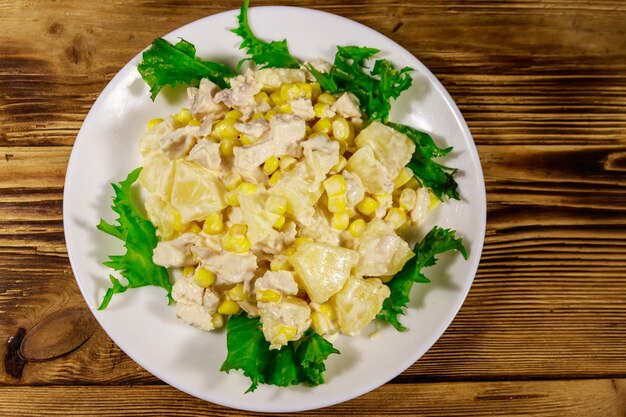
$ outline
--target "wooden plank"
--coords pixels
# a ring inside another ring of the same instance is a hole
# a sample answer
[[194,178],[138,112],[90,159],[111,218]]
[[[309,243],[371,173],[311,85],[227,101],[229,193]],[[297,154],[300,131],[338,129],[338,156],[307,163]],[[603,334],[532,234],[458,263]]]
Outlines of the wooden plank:
[[[553,416],[558,417],[623,417],[626,412],[624,401],[626,394],[626,381],[622,379],[614,380],[596,380],[426,383],[418,384],[388,384],[358,398],[332,407],[300,413],[284,413],[285,416],[307,415],[342,416],[381,416],[388,415],[443,416],[461,415],[472,416],[500,416],[523,415],[543,417]],[[159,415],[178,416],[201,415],[239,415],[262,416],[267,415],[262,413],[245,413],[198,400],[168,386],[138,386],[112,387],[83,386],[75,387],[0,387],[0,416],[12,417],[16,415],[40,416],[57,415],[90,416],[146,416]]]

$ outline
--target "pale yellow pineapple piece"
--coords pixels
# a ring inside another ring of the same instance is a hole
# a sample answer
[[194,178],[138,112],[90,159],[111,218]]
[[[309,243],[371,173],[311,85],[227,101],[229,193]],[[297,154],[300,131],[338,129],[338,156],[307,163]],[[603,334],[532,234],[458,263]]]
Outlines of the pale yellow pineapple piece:
[[145,157],[142,170],[139,177],[139,183],[148,191],[166,201],[170,200],[175,170],[175,162],[171,160],[161,152],[155,152]]
[[149,220],[154,224],[157,229],[157,236],[162,240],[168,240],[173,238],[176,232],[172,220],[168,215],[171,211],[171,205],[157,195],[153,195],[146,200],[145,205],[146,212]]
[[371,147],[376,158],[383,163],[392,179],[396,177],[400,171],[410,160],[415,150],[415,144],[405,135],[379,122],[373,122],[366,128],[361,131],[355,139],[355,143],[359,149],[365,146]]
[[299,163],[287,174],[282,176],[269,191],[273,194],[285,197],[287,200],[287,213],[294,217],[301,223],[305,224],[309,224],[315,212],[313,207],[319,199],[323,191],[321,183],[316,183],[306,179],[306,165]]
[[375,157],[373,149],[368,145],[357,150],[348,160],[345,169],[356,175],[361,181],[366,191],[372,194],[385,193],[390,193],[394,190],[393,177],[389,173],[385,166],[379,161]]
[[222,184],[211,171],[193,162],[189,162],[184,160],[178,160],[176,163],[176,170],[173,183],[171,200],[172,206],[179,211],[183,223],[195,220],[203,220],[211,213],[219,212],[226,207],[225,194],[225,190]]
[[278,299],[278,301],[260,302],[258,304],[262,325],[262,329],[266,340],[270,342],[270,349],[278,349],[289,342],[300,339],[302,335],[311,325],[311,309],[305,301],[299,298],[292,296],[286,296]]
[[290,258],[290,262],[293,266],[301,285],[306,290],[312,302],[323,303],[340,290],[350,275],[350,271],[358,261],[358,254],[354,250],[316,242],[304,242]]
[[356,268],[356,274],[362,276],[380,276],[393,275],[400,271],[406,262],[414,256],[407,242],[397,235],[392,226],[380,219],[374,218],[367,226],[362,236],[358,239],[357,248],[359,255],[359,261]]
[[254,193],[237,195],[243,217],[245,223],[248,227],[246,235],[252,246],[260,241],[264,240],[271,232],[274,224],[280,218],[280,214],[278,214],[266,209],[266,203],[269,195],[264,191],[260,190]]
[[390,294],[390,289],[377,278],[373,278],[365,279],[357,277],[351,277],[346,283],[342,290],[334,296],[331,300],[336,312],[339,327],[342,333],[349,335],[357,335],[368,324],[372,321],[381,310],[383,302]]

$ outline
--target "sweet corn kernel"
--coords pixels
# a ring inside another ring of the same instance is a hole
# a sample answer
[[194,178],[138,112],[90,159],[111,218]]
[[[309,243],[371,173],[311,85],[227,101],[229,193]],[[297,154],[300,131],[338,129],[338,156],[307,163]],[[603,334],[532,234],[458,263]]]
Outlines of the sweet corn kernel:
[[342,212],[337,212],[333,213],[333,218],[332,216],[331,223],[332,227],[339,230],[343,230],[347,228],[349,224],[350,218],[349,214],[346,210]]
[[226,201],[230,206],[234,207],[238,207],[239,203],[237,194],[236,190],[234,190],[227,193],[226,194]]
[[258,112],[253,114],[252,119],[253,120],[265,119],[266,115],[264,112]]
[[243,235],[239,235],[227,234],[223,239],[222,245],[223,249],[230,252],[239,253],[245,253],[249,251],[251,245],[248,239]]
[[202,230],[207,234],[214,235],[222,233],[223,229],[223,217],[221,213],[213,213],[208,215],[204,222]]
[[421,184],[417,178],[413,176],[404,186],[404,188],[410,188],[416,190],[419,188],[421,188]]
[[300,92],[300,97],[304,98],[311,99],[313,95],[313,88],[311,84],[307,83],[298,83],[295,85],[299,88]]
[[280,171],[275,171],[271,176],[269,180],[269,184],[272,186],[276,184],[281,179],[282,175]]
[[370,216],[374,215],[380,204],[372,197],[366,196],[362,201],[357,204],[357,210],[366,216]]
[[328,93],[321,93],[316,101],[330,105],[332,105],[336,100],[336,98],[332,95]]
[[224,326],[224,322],[222,314],[216,312],[211,315],[212,323],[214,327],[214,328],[218,329]]
[[319,120],[313,125],[312,130],[314,132],[327,134],[327,135],[331,133],[332,128],[332,124],[330,119],[325,117]]
[[319,83],[315,82],[316,83],[310,83],[311,88],[312,90],[312,94],[311,99],[317,101],[322,92],[321,87]]
[[195,283],[199,286],[203,288],[207,288],[212,285],[215,281],[216,277],[214,273],[204,268],[201,267],[196,270],[193,278]]
[[326,111],[330,108],[329,104],[320,102],[317,102],[313,107],[314,113],[316,117],[321,119],[321,118],[325,117]]
[[297,94],[297,88],[294,84],[288,83],[284,83],[286,84],[281,85],[279,89],[278,90],[280,95],[280,99],[284,102],[286,102],[290,100],[296,96]]
[[278,229],[282,228],[284,226],[286,219],[284,215],[280,215],[280,217],[274,222],[273,227],[273,228]]
[[412,177],[413,179],[413,173],[411,169],[406,167],[404,167],[399,173],[397,177],[393,180],[394,184],[394,188],[397,189],[401,187],[407,183]]
[[235,139],[239,136],[239,132],[235,128],[234,126],[237,122],[237,120],[230,118],[221,121],[216,124],[211,134],[214,135],[221,139],[225,139],[226,138],[231,139]]
[[284,270],[288,270],[290,269],[290,265],[289,261],[285,258],[280,257],[282,258],[277,258],[272,260],[270,263],[270,270],[273,272]]
[[195,119],[190,120],[190,123],[189,121],[188,126],[201,126],[202,124],[202,122],[194,118]]
[[182,126],[186,125],[192,120],[192,116],[190,110],[186,108],[182,108],[177,114],[173,116]]
[[159,124],[163,122],[163,119],[161,118],[156,118],[149,121],[148,121],[147,125],[147,129],[150,130],[159,125]]
[[343,195],[346,193],[346,183],[344,177],[338,174],[335,174],[328,178],[323,181],[323,186],[328,196],[331,197]]
[[336,140],[335,140],[339,145],[339,154],[341,155],[345,153],[347,149],[347,145],[348,145],[346,141]]
[[341,141],[351,141],[354,137],[354,130],[350,122],[348,122],[345,118],[339,117],[332,121],[332,133],[334,138]]
[[183,223],[182,220],[180,212],[174,208],[170,208],[167,212],[167,216],[168,220],[172,227],[175,231],[180,232],[184,231],[186,228],[186,224]]
[[237,194],[241,195],[245,195],[254,194],[258,191],[258,186],[255,184],[247,182],[242,182],[237,188]]
[[314,240],[309,237],[305,236],[299,236],[301,237],[296,237],[293,244],[296,248],[300,247],[303,243],[310,242],[311,242]]
[[191,277],[194,273],[195,271],[195,267],[193,266],[187,265],[189,266],[185,266],[182,271],[183,276],[187,277]]
[[235,301],[231,300],[225,300],[219,305],[218,310],[218,312],[223,315],[232,315],[237,314],[240,310],[240,306]]
[[288,103],[287,103],[278,107],[278,111],[281,113],[286,114],[293,114],[293,112],[290,104]]
[[278,336],[284,336],[287,341],[290,341],[294,339],[297,334],[297,328],[294,326],[287,326],[281,325],[277,333]]
[[297,158],[287,155],[280,157],[280,170],[284,172],[288,170],[294,166],[297,162]]
[[203,230],[202,229],[198,224],[197,222],[191,222],[188,226],[186,230],[186,232],[191,233],[198,233]]
[[242,283],[239,283],[233,287],[229,290],[228,291],[228,296],[229,296],[231,300],[238,301],[242,301],[246,299],[247,298],[247,294],[245,293],[244,288]]
[[328,210],[333,213],[338,213],[346,211],[347,207],[347,199],[345,194],[340,195],[328,197]]
[[312,132],[311,127],[307,124],[305,124],[305,135],[308,137],[311,133]]
[[326,318],[322,314],[317,311],[313,311],[311,314],[311,326],[315,332],[320,335],[324,335],[328,330],[328,324]]
[[270,103],[270,99],[267,93],[265,92],[260,92],[254,96],[255,103],[258,105],[258,104],[265,103]]
[[330,321],[336,320],[336,314],[335,310],[331,304],[327,302],[326,303],[322,303],[320,306],[320,310],[323,315]]
[[265,115],[265,119],[268,121],[270,121],[275,115],[279,113],[278,109],[273,109],[268,111],[267,111]]
[[236,145],[236,141],[232,138],[222,138],[220,142],[219,149],[221,155],[225,157],[232,157],[233,155],[233,149]]
[[401,193],[399,197],[399,206],[403,209],[407,211],[411,210],[415,207],[417,200],[417,195],[416,191],[410,188],[404,188]]
[[254,144],[255,143],[253,139],[249,136],[247,134],[243,134],[243,133],[239,135],[239,141],[241,144],[245,146]]
[[222,181],[227,191],[231,191],[236,189],[243,181],[243,179],[241,175],[237,174],[228,174],[224,176]]
[[282,98],[281,93],[281,89],[279,88],[270,94],[269,97],[270,101],[273,106],[279,106],[283,104],[284,104],[285,100]]
[[243,115],[241,111],[235,109],[230,111],[229,111],[225,114],[224,118],[227,119],[232,119],[239,120]]
[[265,290],[257,290],[256,295],[257,301],[264,302],[276,302],[280,300],[281,296],[281,294],[273,290],[269,289]]
[[391,207],[388,211],[387,215],[385,217],[385,221],[391,225],[396,229],[402,226],[406,221],[406,212],[399,208],[395,207]]
[[278,214],[283,214],[286,212],[288,203],[286,198],[281,196],[275,195],[269,195],[265,205],[266,209],[273,213]]
[[239,235],[244,236],[247,232],[247,225],[243,224],[232,224],[229,230],[229,234],[234,235]]
[[294,245],[287,248],[283,251],[283,254],[288,257],[296,253],[297,249],[298,248]]
[[361,219],[356,219],[350,223],[348,230],[351,236],[357,238],[361,236],[365,230],[367,226],[365,220]]
[[440,202],[440,201],[429,189],[429,196],[430,200],[428,208],[429,210],[432,209],[437,206]]
[[339,155],[339,159],[337,164],[333,166],[332,171],[337,173],[341,172],[346,165],[347,163],[347,159],[341,155]]

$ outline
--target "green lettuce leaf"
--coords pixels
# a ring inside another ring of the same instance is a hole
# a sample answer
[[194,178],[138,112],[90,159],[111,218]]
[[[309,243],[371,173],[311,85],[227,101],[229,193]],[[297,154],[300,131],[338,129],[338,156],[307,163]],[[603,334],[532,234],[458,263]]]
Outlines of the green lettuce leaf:
[[203,78],[207,78],[222,88],[229,88],[229,79],[237,75],[235,71],[226,65],[214,62],[202,60],[196,56],[196,50],[194,45],[182,39],[174,45],[162,38],[157,38],[143,54],[141,63],[136,67],[144,80],[150,87],[151,99],[154,100],[163,87],[167,85],[174,87],[181,83],[192,85]]
[[414,283],[427,283],[431,281],[422,273],[422,269],[436,264],[437,260],[435,256],[451,250],[458,250],[467,260],[467,253],[461,238],[455,238],[455,231],[435,226],[413,250],[417,254],[405,264],[402,270],[395,275],[387,284],[390,289],[390,295],[384,302],[381,311],[377,316],[378,319],[387,321],[400,331],[407,330],[398,320],[398,315],[403,315],[409,300],[410,292]]
[[112,184],[115,194],[112,208],[119,216],[116,221],[117,225],[109,224],[102,219],[96,228],[125,242],[126,253],[122,255],[112,255],[104,265],[117,271],[128,281],[128,285],[124,285],[115,277],[109,276],[113,286],[108,289],[98,310],[105,309],[114,294],[125,292],[129,288],[136,288],[150,285],[162,287],[166,290],[170,305],[173,301],[171,294],[172,286],[167,269],[152,263],[153,250],[157,244],[156,229],[148,219],[143,218],[132,199],[131,186],[137,180],[142,168],[137,168],[129,174],[126,179],[118,184]]
[[324,382],[323,373],[325,369],[324,362],[331,353],[340,353],[331,344],[309,328],[300,340],[294,342],[290,342],[279,350],[275,349],[271,350],[263,334],[259,317],[251,318],[241,314],[230,318],[227,327],[227,357],[219,370],[229,373],[230,370],[241,370],[252,382],[246,393],[253,391],[262,383],[280,386],[286,386],[304,383],[313,386]]
[[267,42],[263,41],[256,37],[249,26],[247,12],[248,12],[249,0],[245,0],[241,7],[238,19],[239,26],[231,31],[243,39],[242,40],[239,49],[245,50],[249,56],[239,62],[238,69],[245,60],[251,60],[260,66],[260,68],[268,67],[281,68],[300,68],[300,62],[290,54],[286,40]]

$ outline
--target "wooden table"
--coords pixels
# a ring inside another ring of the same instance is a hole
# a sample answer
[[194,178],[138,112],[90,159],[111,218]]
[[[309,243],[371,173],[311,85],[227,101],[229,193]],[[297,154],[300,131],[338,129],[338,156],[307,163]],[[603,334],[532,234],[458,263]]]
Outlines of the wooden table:
[[[335,0],[295,1],[291,4],[332,12],[366,24],[403,45],[435,73],[456,101],[470,126],[481,157],[488,193],[488,221],[486,243],[476,280],[462,309],[446,333],[423,358],[390,383],[355,400],[309,414],[330,415],[459,415],[626,416],[626,3],[622,1],[553,0],[410,2],[379,1],[350,5]],[[98,94],[119,69],[153,39],[197,18],[239,7],[240,1],[227,1],[221,6],[195,0],[175,2],[37,1],[2,0],[0,4],[0,332],[3,343],[21,327],[28,329],[56,310],[85,306],[71,271],[63,238],[62,193],[67,161],[78,130]],[[185,415],[239,413],[201,401],[167,386],[134,363],[98,328],[91,338],[77,351],[53,361],[28,364],[20,381],[2,372],[0,379],[0,415]]]

